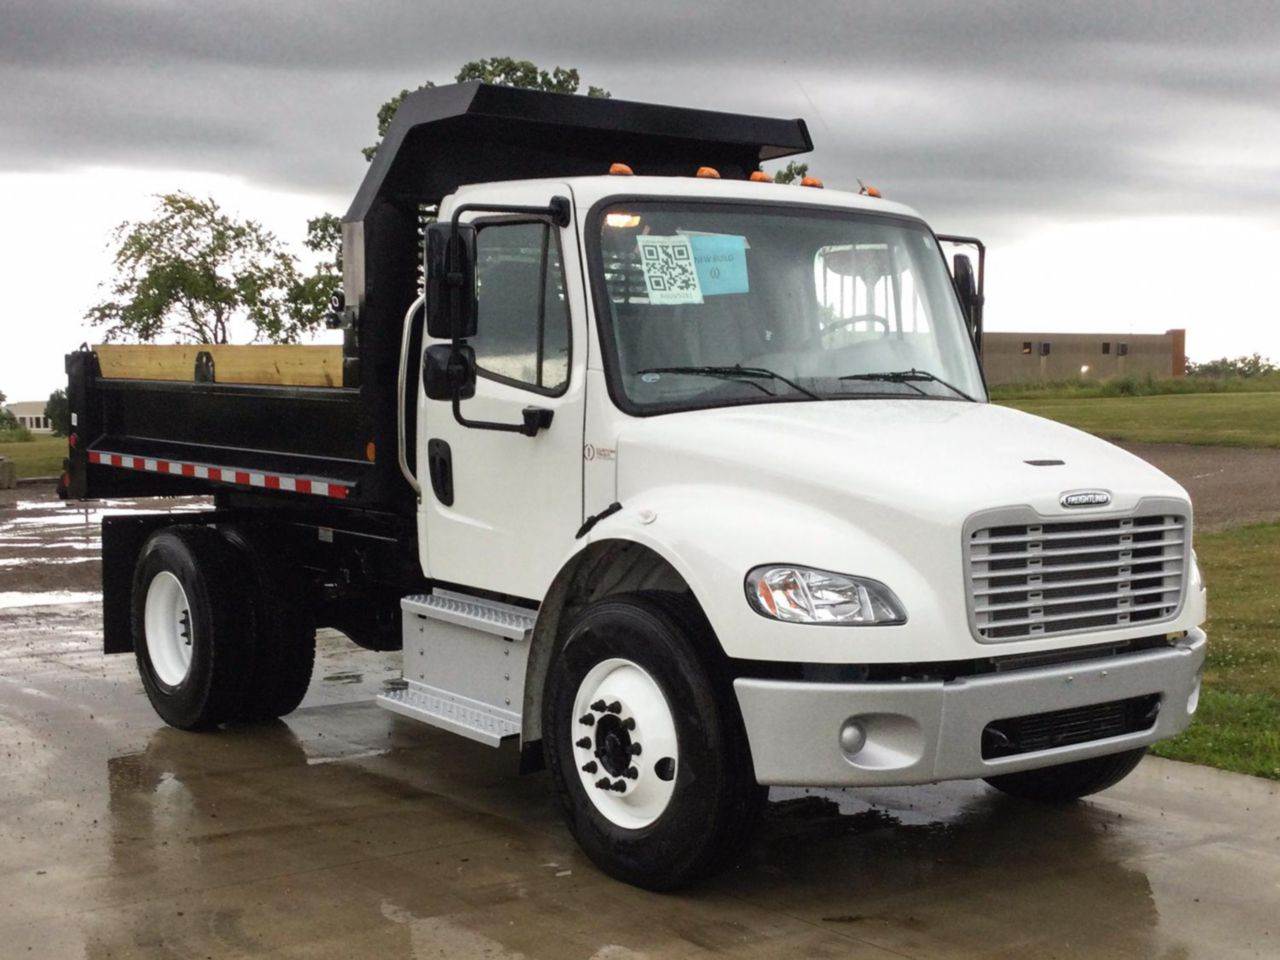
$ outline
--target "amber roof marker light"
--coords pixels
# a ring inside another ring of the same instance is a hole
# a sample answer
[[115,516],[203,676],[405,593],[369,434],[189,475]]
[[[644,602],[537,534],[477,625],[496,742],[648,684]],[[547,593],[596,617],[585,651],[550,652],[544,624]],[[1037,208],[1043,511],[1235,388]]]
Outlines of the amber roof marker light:
[[751,173],[748,179],[753,182],[759,182],[772,183],[773,181],[769,174],[761,170],[756,170]]
[[634,175],[633,169],[627,164],[618,162],[614,162],[610,166],[608,171],[609,175],[620,176],[630,176]]
[[858,181],[860,189],[858,194],[875,198],[882,198],[881,191],[876,187],[866,184],[860,179]]
[[698,167],[695,177],[699,178],[710,179],[720,179],[720,175],[719,171],[712,167],[706,166]]
[[805,187],[821,189],[824,187],[823,181],[818,178],[810,176],[804,176],[800,182],[800,186]]

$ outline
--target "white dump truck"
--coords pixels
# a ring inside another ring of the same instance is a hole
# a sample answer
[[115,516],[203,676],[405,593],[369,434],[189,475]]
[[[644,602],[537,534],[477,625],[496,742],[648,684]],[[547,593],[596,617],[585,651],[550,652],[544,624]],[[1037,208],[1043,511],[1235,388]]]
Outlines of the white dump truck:
[[758,164],[811,149],[804,123],[464,84],[412,94],[400,109],[345,220],[341,347],[100,347],[67,357],[74,425],[63,488],[65,497],[212,495],[209,512],[109,518],[104,529],[105,651],[135,654],[148,697],[165,722],[188,729],[281,716],[301,702],[311,675],[316,627],[335,627],[366,648],[403,650],[403,682],[378,700],[395,713],[495,746],[518,739],[524,769],[548,768],[573,834],[602,870],[643,887],[672,888],[704,876],[741,845],[770,785],[882,786],[977,778],[1016,796],[1062,802],[1109,787],[1133,769],[1149,744],[1185,729],[1196,708],[1205,649],[1205,592],[1192,548],[1192,507],[1183,488],[1138,458],[1079,431],[989,403],[980,364],[982,264],[942,243],[915,211],[875,195],[769,182]]

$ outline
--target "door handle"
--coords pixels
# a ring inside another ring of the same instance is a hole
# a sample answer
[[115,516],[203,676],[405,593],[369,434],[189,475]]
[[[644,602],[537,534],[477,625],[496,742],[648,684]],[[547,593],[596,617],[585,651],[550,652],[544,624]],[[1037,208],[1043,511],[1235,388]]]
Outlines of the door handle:
[[454,499],[451,453],[451,448],[446,441],[439,439],[429,439],[428,444],[427,455],[428,471],[434,493],[439,501],[446,506],[452,506]]

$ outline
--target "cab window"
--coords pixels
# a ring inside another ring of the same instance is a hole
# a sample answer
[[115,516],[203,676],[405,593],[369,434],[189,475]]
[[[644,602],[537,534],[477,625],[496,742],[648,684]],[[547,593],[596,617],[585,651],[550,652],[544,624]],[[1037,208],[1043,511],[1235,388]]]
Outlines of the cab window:
[[536,222],[483,224],[476,235],[477,334],[468,341],[475,350],[479,374],[547,394],[563,393],[568,383],[570,343],[569,316],[559,244],[548,223]]

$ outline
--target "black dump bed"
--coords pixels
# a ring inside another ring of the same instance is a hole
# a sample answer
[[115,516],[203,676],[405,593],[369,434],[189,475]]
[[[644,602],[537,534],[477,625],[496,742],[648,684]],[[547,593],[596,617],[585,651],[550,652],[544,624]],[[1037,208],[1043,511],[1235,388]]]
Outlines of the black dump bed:
[[[419,230],[432,207],[463,183],[601,174],[615,161],[625,162],[641,175],[691,175],[700,165],[716,166],[724,177],[745,177],[763,161],[811,150],[812,144],[803,120],[784,120],[465,83],[419,91],[401,105],[344,220],[344,336],[338,381],[329,386],[223,382],[216,362],[196,362],[189,379],[148,379],[144,364],[137,375],[104,376],[99,355],[84,349],[67,357],[74,440],[60,492],[67,497],[139,496],[226,491],[402,512],[412,509],[413,495],[397,469],[396,383],[403,317],[419,292]],[[416,370],[407,386],[416,396]]]

